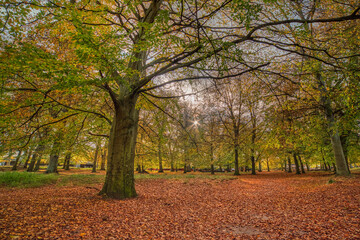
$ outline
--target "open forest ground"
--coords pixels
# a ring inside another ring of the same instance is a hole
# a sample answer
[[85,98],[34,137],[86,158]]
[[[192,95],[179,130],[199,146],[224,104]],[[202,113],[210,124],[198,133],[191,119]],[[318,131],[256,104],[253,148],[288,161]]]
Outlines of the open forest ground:
[[138,177],[136,187],[139,197],[127,200],[115,200],[103,198],[97,194],[102,184],[97,182],[89,185],[62,185],[57,183],[36,188],[0,188],[0,239],[360,239],[360,174],[355,174],[350,178],[336,177],[328,173],[314,172],[298,176],[286,173],[272,172],[255,175],[242,175],[238,177],[216,174],[220,177],[212,177],[205,173],[201,175],[169,174],[156,177]]

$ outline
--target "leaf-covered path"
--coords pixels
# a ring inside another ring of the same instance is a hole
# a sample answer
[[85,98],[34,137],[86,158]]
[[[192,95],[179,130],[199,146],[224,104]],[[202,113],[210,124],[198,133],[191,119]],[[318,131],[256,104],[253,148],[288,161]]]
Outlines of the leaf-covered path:
[[[348,179],[340,178],[325,174],[313,173],[299,176],[283,173],[264,173],[256,176],[244,175],[232,180],[199,178],[189,179],[152,179],[138,180],[136,186],[139,197],[124,201],[105,199],[97,195],[100,184],[90,188],[79,186],[48,186],[39,188],[17,189],[0,188],[0,239],[160,239],[360,239],[360,180],[359,176]],[[335,182],[331,183],[330,178],[334,178]]]

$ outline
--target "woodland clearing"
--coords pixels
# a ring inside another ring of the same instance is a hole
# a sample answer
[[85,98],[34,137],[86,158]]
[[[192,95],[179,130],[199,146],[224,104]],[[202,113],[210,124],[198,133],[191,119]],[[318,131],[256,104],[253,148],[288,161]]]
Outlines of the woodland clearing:
[[136,186],[139,197],[125,200],[106,199],[98,195],[101,183],[86,185],[66,184],[68,185],[54,184],[36,188],[0,188],[0,239],[7,239],[360,239],[360,175],[356,172],[351,178],[337,177],[325,172],[313,172],[301,175],[278,172],[264,172],[255,176],[249,175],[234,176],[217,174],[214,178],[209,174],[150,174],[156,177],[137,178]]

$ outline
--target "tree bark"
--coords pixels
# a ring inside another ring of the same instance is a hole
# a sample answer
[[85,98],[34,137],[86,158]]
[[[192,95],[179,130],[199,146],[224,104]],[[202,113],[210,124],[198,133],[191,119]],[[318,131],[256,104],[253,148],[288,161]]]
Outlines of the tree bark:
[[158,148],[158,152],[159,168],[158,173],[162,173],[164,172],[163,168],[162,159],[162,150],[161,141],[161,137],[159,140]]
[[18,154],[16,158],[15,162],[12,168],[12,171],[16,171],[17,170],[17,166],[20,158],[21,156],[22,150],[18,150]]
[[[255,166],[255,149],[256,131],[256,117],[254,112],[252,111],[250,111],[252,124],[252,129],[251,146],[251,153],[252,171],[252,175],[256,175]],[[259,162],[259,172],[261,171],[260,160]]]
[[331,104],[331,100],[329,99],[325,84],[319,71],[316,76],[319,82],[319,86],[321,93],[321,101],[323,105],[326,119],[328,123],[328,127],[331,138],[332,148],[334,153],[336,166],[337,170],[337,174],[342,176],[346,176],[351,175],[347,165],[342,145],[340,137],[338,128],[336,122]]
[[174,161],[172,153],[170,156],[171,158],[170,166],[171,168],[171,172],[174,172],[175,170],[174,165]]
[[42,154],[40,154],[37,160],[34,168],[33,171],[36,172],[40,169],[40,166],[42,158]]
[[258,169],[259,167],[258,171],[261,172],[262,172],[261,160],[259,158],[259,165]]
[[33,172],[35,167],[35,165],[38,159],[39,159],[39,161],[41,160],[41,156],[43,151],[44,151],[45,147],[41,142],[36,148],[35,151],[32,156],[31,160],[29,164],[29,167],[27,169],[28,172]]
[[101,144],[99,140],[96,144],[95,154],[94,157],[93,164],[92,173],[96,173],[98,158],[99,153],[100,145]]
[[106,163],[106,159],[107,151],[108,150],[104,149],[101,155],[101,166],[100,170],[106,170],[105,167]]
[[269,159],[267,157],[267,171],[270,172],[269,163]]
[[250,174],[255,175],[256,175],[255,166],[256,166],[255,163],[255,158],[252,154],[251,158],[252,168],[252,173]]
[[294,160],[296,169],[296,174],[301,174],[299,164],[296,153],[294,151],[293,156]]
[[29,149],[28,155],[24,164],[23,168],[26,169],[30,159],[33,151],[31,150],[33,149]]
[[57,139],[55,139],[53,144],[52,151],[51,151],[49,163],[47,169],[45,173],[57,173],[58,171],[57,172],[58,161],[60,153],[60,139],[59,139],[61,134],[59,134]]
[[71,156],[71,152],[67,152],[66,157],[65,155],[64,165],[65,169],[64,167],[65,170],[70,170],[70,164]]
[[334,170],[335,175],[337,172],[335,163],[332,163]]
[[213,175],[215,174],[214,167],[214,151],[212,142],[209,144],[211,144],[210,147],[210,154],[211,160],[210,158],[211,166],[211,174]]
[[289,155],[288,157],[288,172],[291,173],[292,173],[291,160]]
[[301,172],[304,173],[305,173],[304,166],[300,155],[298,153],[298,157],[300,164],[301,168]]
[[238,145],[236,145],[235,148],[235,170],[234,175],[240,175],[239,170],[238,155]]
[[135,107],[137,99],[137,95],[131,95],[115,102],[115,113],[110,134],[108,153],[108,161],[105,182],[100,193],[112,198],[121,199],[134,197],[138,196],[135,190],[134,168],[135,149],[139,116],[139,110]]

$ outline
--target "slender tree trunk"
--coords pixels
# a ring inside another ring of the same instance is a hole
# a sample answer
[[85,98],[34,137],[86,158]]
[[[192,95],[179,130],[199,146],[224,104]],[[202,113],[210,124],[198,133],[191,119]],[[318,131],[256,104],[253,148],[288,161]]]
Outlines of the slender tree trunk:
[[250,174],[255,175],[256,175],[255,166],[256,168],[255,162],[255,158],[252,154],[251,158],[252,168],[252,173]]
[[[103,151],[101,155],[101,166],[100,170],[106,170],[105,167],[106,163],[106,159],[107,151],[106,149],[103,149]],[[139,164],[138,166],[140,166]]]
[[270,172],[269,163],[269,159],[267,157],[267,171]]
[[210,149],[210,156],[211,160],[210,158],[211,166],[211,174],[213,175],[215,174],[214,167],[214,152],[213,145],[211,142]]
[[69,151],[67,151],[64,159],[63,168],[65,170],[69,170],[70,160],[71,156],[71,152]]
[[143,171],[141,171],[141,167],[138,163],[136,170],[139,174],[140,173]]
[[301,172],[304,173],[305,173],[304,166],[300,155],[298,153],[298,159],[300,163],[301,168]]
[[335,163],[332,163],[335,175],[337,172]]
[[[252,175],[256,175],[255,162],[255,149],[256,131],[256,120],[255,115],[253,111],[250,111],[252,123],[252,130],[251,147],[251,153],[252,171]],[[259,160],[259,172],[261,172],[261,164]]]
[[215,173],[214,168],[214,164],[211,164],[211,174],[214,175]]
[[101,148],[101,143],[99,140],[96,144],[95,154],[94,157],[93,164],[92,173],[95,173],[97,168],[98,157],[100,148]]
[[292,173],[291,160],[289,155],[288,157],[288,172],[291,173]]
[[164,172],[163,168],[162,159],[162,152],[161,141],[161,137],[159,140],[158,148],[158,152],[159,168],[158,173],[162,173]]
[[169,143],[169,147],[170,163],[170,171],[173,172],[175,171],[174,164],[174,155],[173,150],[171,146],[171,143]]
[[144,165],[141,165],[141,173],[146,173],[147,171],[145,169]]
[[287,162],[285,158],[284,160],[284,167],[285,173],[287,170]]
[[310,167],[308,162],[306,162],[307,171],[310,171]]
[[33,170],[35,172],[39,171],[42,158],[42,154],[40,154],[36,162],[35,166]]
[[62,169],[65,169],[66,165],[66,156],[65,156]]
[[330,163],[327,163],[328,169],[330,171],[331,171],[331,167]]
[[137,95],[133,96],[130,96],[120,100],[114,100],[115,110],[115,116],[113,120],[109,141],[108,154],[107,168],[105,182],[100,193],[116,199],[120,199],[129,198],[137,196],[135,189],[134,170],[135,147],[138,127],[139,112],[136,108]]
[[296,169],[296,174],[301,174],[298,160],[296,156],[296,154],[294,151],[293,156],[294,160]]
[[240,175],[239,170],[238,155],[238,147],[236,144],[235,149],[235,170],[234,175]]
[[350,174],[350,167],[348,159],[348,136],[344,134],[343,133],[340,137],[340,141],[343,149],[343,153],[345,158],[347,168]]
[[324,160],[323,166],[325,171],[328,171],[329,170],[325,161]]
[[31,160],[29,164],[29,167],[27,169],[28,172],[33,172],[35,167],[35,165],[38,159],[39,159],[39,161],[41,160],[41,156],[43,151],[44,151],[45,147],[41,142],[36,148],[32,156]]
[[32,149],[29,149],[28,155],[24,164],[23,168],[26,169],[30,159],[33,152]]
[[20,150],[18,150],[18,154],[16,158],[15,162],[12,168],[12,171],[16,171],[17,170],[17,166],[20,158],[21,156],[22,151]]
[[175,171],[174,164],[174,159],[172,154],[170,155],[171,159],[170,165],[171,169],[170,168],[171,172],[174,172]]
[[262,172],[261,160],[259,158],[259,167],[258,171],[261,172]]
[[66,156],[65,157],[65,165],[64,163],[65,167],[64,169],[66,170],[70,170],[70,166],[71,156],[71,152],[67,152]]
[[18,163],[17,166],[17,167],[21,167],[19,166],[23,165],[24,160],[27,159],[28,154],[30,150],[29,148],[25,150],[22,154],[21,158],[20,158]]

